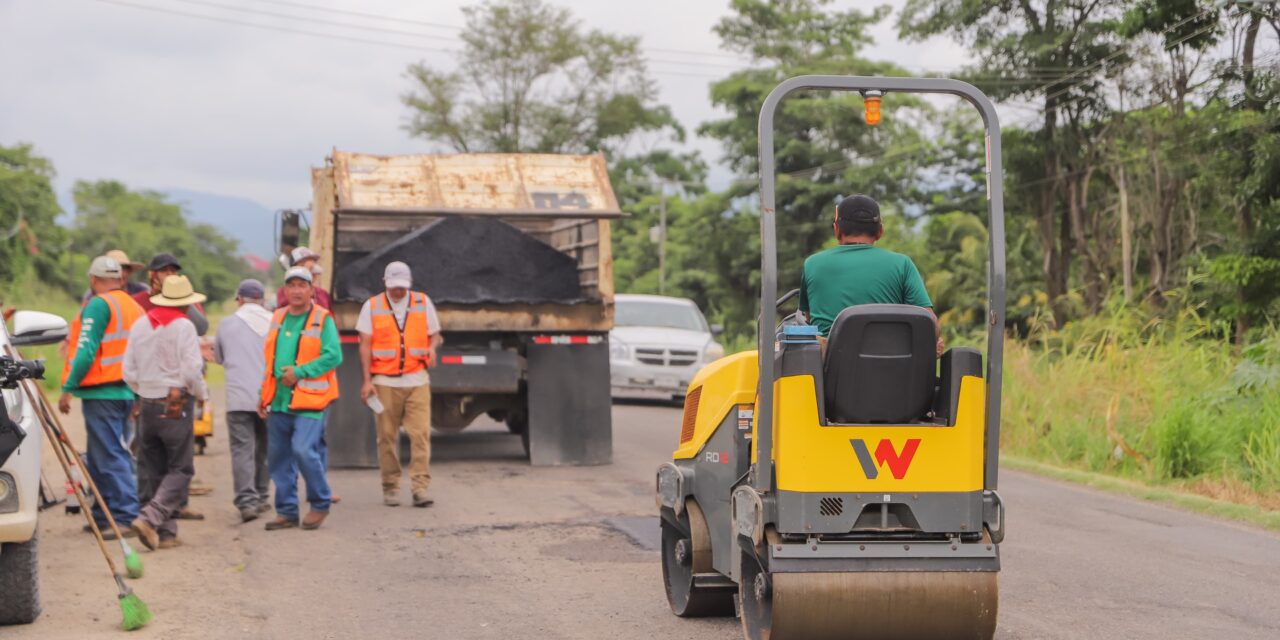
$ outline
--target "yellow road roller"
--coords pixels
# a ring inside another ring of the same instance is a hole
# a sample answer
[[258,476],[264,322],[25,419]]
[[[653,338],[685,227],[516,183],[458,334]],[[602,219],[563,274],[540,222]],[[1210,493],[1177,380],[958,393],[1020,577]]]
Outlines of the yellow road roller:
[[[677,451],[657,470],[656,497],[661,516],[663,576],[670,608],[679,617],[738,615],[747,640],[991,638],[997,625],[999,546],[1004,534],[1004,510],[997,488],[1005,270],[1000,129],[993,103],[972,85],[950,79],[802,76],[785,80],[765,99],[759,121],[761,196],[761,305],[757,350],[729,356],[708,365],[689,383]],[[989,258],[986,356],[971,348],[954,348],[936,357],[934,317],[925,309],[902,305],[863,305],[846,308],[833,323],[824,354],[816,328],[786,320],[778,327],[773,130],[774,111],[787,95],[800,90],[859,91],[879,119],[879,97],[888,92],[953,94],[979,109],[986,127]]]

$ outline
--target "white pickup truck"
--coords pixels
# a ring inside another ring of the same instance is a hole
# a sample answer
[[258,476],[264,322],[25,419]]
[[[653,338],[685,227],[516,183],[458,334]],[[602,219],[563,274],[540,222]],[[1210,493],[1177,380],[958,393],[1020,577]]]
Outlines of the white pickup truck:
[[[9,421],[7,427],[21,429],[21,437],[10,429],[0,442],[0,476],[0,625],[32,623],[40,613],[37,552],[37,526],[43,431],[37,417],[37,411],[19,387],[0,390]],[[12,335],[0,322],[0,356],[16,355],[9,347],[58,343],[67,336],[67,322],[61,317],[40,312],[20,311],[15,314]],[[0,387],[11,376],[0,373]]]

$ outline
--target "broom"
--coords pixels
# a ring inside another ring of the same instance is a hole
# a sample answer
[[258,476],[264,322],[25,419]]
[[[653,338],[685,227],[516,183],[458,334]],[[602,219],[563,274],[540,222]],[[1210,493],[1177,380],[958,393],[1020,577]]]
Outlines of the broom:
[[[60,421],[54,412],[50,411],[48,399],[42,387],[36,386],[41,402],[37,402],[24,380],[24,390],[32,403],[40,408],[41,420],[47,430],[52,430],[48,437],[55,442],[55,447],[64,446],[74,459],[74,466],[87,471],[84,461],[66,436]],[[98,504],[105,515],[110,526],[115,534],[121,548],[128,577],[132,579],[138,579],[144,576],[144,568],[139,554],[127,542],[122,532],[102,497],[91,475],[85,472],[84,478]],[[71,478],[72,485],[77,483],[75,478]]]
[[[100,548],[118,587],[118,598],[122,613],[122,628],[127,631],[136,630],[146,625],[153,617],[148,607],[125,583],[124,576],[120,573],[107,548],[101,532],[91,513],[89,505],[81,487],[73,482],[72,485],[76,498],[82,506],[82,511]],[[60,443],[54,445],[54,453],[68,478],[73,478],[65,449]],[[49,436],[53,437],[51,425],[42,420]],[[105,504],[102,511],[106,511]]]

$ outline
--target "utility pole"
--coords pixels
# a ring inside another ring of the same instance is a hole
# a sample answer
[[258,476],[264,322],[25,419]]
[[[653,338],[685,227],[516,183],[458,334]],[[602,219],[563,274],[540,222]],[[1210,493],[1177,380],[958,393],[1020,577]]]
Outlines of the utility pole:
[[[1133,296],[1132,249],[1132,229],[1127,194],[1126,171],[1122,154],[1118,170],[1119,203],[1121,218],[1122,252],[1122,270],[1124,299],[1126,303],[1130,302]],[[1122,74],[1120,81],[1120,106],[1122,115],[1124,111],[1125,82]]]

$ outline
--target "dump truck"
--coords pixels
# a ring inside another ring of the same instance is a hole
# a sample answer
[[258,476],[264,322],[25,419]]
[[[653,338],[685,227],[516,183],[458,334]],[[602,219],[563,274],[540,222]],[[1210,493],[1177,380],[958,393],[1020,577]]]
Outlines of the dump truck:
[[[307,227],[309,247],[320,255],[323,270],[316,283],[331,292],[335,320],[342,336],[344,361],[338,373],[341,395],[330,415],[326,434],[333,466],[377,467],[374,416],[358,397],[362,379],[355,325],[363,301],[382,292],[382,271],[391,260],[407,262],[414,274],[414,289],[425,291],[436,306],[444,340],[431,373],[432,425],[437,432],[458,432],[485,414],[519,436],[533,465],[606,464],[612,457],[608,334],[615,316],[609,220],[622,216],[601,155],[477,154],[383,156],[334,150],[323,167],[312,169],[313,200]],[[282,217],[281,252],[299,243],[300,225],[296,217]]]

